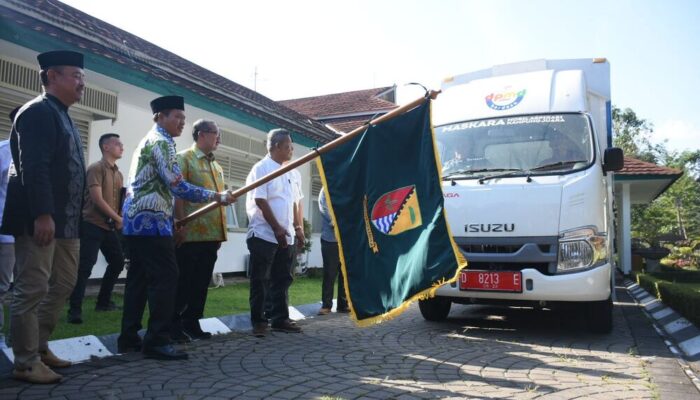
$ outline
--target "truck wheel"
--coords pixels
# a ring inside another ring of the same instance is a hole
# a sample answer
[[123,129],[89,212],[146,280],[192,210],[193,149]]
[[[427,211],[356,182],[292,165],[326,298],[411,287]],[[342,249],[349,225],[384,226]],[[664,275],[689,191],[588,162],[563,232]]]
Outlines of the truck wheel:
[[435,297],[433,298],[419,301],[419,308],[421,313],[425,320],[432,321],[441,321],[445,320],[449,313],[451,306],[452,302],[448,299],[440,297]]
[[590,331],[594,333],[606,334],[612,332],[613,318],[612,314],[613,310],[612,298],[608,298],[607,300],[591,302],[585,303],[584,307],[585,317]]

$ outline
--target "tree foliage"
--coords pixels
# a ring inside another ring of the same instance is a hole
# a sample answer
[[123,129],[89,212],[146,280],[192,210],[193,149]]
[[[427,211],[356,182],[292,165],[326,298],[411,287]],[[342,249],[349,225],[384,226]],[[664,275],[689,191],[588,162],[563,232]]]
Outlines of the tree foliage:
[[654,132],[653,124],[641,118],[632,110],[628,108],[622,110],[613,106],[612,114],[615,133],[615,145],[622,148],[626,156],[684,171],[683,175],[661,195],[649,204],[631,206],[632,235],[654,243],[660,235],[672,233],[682,236],[681,223],[689,240],[700,239],[700,184],[697,178],[700,174],[700,150],[678,152],[669,150],[665,142],[655,144],[651,142]]

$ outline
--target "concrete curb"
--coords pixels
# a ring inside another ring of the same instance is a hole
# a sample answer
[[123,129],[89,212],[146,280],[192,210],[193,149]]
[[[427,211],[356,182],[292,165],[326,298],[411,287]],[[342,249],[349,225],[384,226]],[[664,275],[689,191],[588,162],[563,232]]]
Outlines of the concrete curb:
[[662,338],[672,353],[676,356],[684,370],[695,386],[700,390],[700,379],[695,375],[700,369],[700,329],[637,284],[629,279],[625,279],[624,284],[630,294],[637,303],[642,306],[644,312],[652,322],[655,329]]
[[[117,341],[118,333],[101,336],[92,335],[49,341],[49,347],[58,357],[76,363],[87,361],[96,358],[102,358],[117,355]],[[200,323],[204,331],[208,331],[215,335],[225,334],[236,331],[250,331],[252,327],[249,313],[223,316],[201,319]],[[302,320],[316,315],[321,302],[289,307],[290,320]],[[11,348],[0,349],[0,377],[12,375],[14,356]],[[143,336],[145,329],[138,333]]]
[[630,280],[626,280],[625,285],[629,292],[644,309],[647,314],[665,333],[668,337],[672,338],[677,345],[676,351],[680,350],[687,360],[695,362],[700,361],[700,330],[694,324],[683,317],[637,284]]

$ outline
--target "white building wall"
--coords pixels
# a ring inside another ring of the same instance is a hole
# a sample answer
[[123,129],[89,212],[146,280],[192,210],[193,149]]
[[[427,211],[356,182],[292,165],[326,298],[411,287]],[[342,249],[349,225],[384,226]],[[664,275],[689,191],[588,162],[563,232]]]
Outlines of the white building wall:
[[[140,141],[153,124],[149,103],[153,99],[166,93],[157,93],[134,86],[90,70],[90,66],[86,65],[86,83],[118,94],[118,111],[116,120],[99,120],[90,122],[87,164],[98,161],[102,156],[96,143],[102,134],[110,132],[119,134],[124,145],[123,158],[116,163],[124,176],[126,183],[133,154]],[[181,137],[175,139],[178,151],[192,146],[191,124],[202,117],[216,121],[220,127],[229,131],[247,136],[251,135],[263,139],[267,133],[238,122],[186,104],[187,125]],[[245,241],[246,237],[246,229],[235,229],[229,232],[228,241],[221,246],[215,272],[244,272],[248,252]],[[6,41],[0,40],[4,55],[34,65],[38,53]],[[303,200],[305,217],[311,220],[311,173],[309,164],[299,167],[305,196]],[[309,256],[309,266],[322,266],[318,235],[314,235],[312,250]],[[104,257],[100,254],[97,262],[92,271],[91,278],[101,278],[106,268]],[[309,152],[310,148],[295,144],[295,156],[299,157]],[[125,277],[126,271],[123,271],[121,276]]]

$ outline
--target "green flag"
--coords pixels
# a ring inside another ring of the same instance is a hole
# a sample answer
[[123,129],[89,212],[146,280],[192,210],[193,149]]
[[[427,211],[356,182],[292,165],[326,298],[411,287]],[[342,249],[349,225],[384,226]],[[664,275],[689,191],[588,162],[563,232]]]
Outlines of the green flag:
[[456,281],[459,270],[467,264],[451,237],[445,216],[438,158],[430,118],[430,101],[426,100],[423,104],[390,120],[368,127],[364,133],[322,154],[317,161],[326,192],[329,207],[334,219],[347,295],[353,317],[360,326],[367,326],[397,316],[414,300],[434,296],[435,289],[442,284]]

